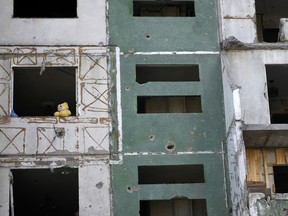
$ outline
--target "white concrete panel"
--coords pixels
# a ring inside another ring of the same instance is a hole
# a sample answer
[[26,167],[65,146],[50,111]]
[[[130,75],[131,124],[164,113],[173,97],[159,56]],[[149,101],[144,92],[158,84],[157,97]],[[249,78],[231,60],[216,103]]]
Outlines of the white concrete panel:
[[232,85],[234,84],[230,83],[229,78],[228,78],[226,73],[223,73],[222,76],[223,83],[224,99],[225,117],[226,128],[226,132],[228,132],[229,128],[231,125],[233,120],[234,114],[233,102],[232,87]]
[[221,0],[222,14],[223,17],[244,18],[252,18],[255,14],[255,10],[254,3],[255,5],[255,0],[247,0],[243,1],[235,0]]
[[9,175],[10,169],[4,168],[0,168],[0,215],[3,216],[9,216],[9,184],[10,186],[9,179]]
[[267,84],[266,71],[265,64],[288,64],[288,55],[287,51],[283,50],[264,50],[252,51],[247,50],[247,51],[236,52],[230,51],[226,54],[227,59],[225,69],[225,71],[231,79],[236,85],[240,87],[240,91],[242,111],[243,119],[246,124],[270,124],[270,118],[269,105],[267,91]]
[[226,38],[233,36],[237,38],[239,40],[246,43],[255,43],[253,42],[257,41],[257,37],[256,26],[253,20],[254,19],[224,19],[223,22],[223,37]]
[[91,216],[93,215],[110,216],[110,172],[109,165],[96,165],[92,166],[84,166],[79,168],[79,216]]
[[234,52],[229,54],[229,64],[226,68],[226,72],[230,74],[229,75],[235,84],[240,87],[240,93],[242,108],[242,112],[243,119],[246,124],[269,124],[270,120],[269,107],[268,100],[264,97],[264,93],[266,90],[266,85],[265,66],[262,61],[260,56],[257,56],[257,54],[252,54],[255,52]]
[[5,45],[43,45],[41,44],[50,45],[98,45],[107,44],[106,25],[106,0],[84,0],[78,1],[78,18],[68,19],[56,19],[51,18],[45,19],[39,18],[35,19],[31,18],[31,19],[12,18],[13,14],[13,0],[0,0],[0,29],[2,36],[0,39],[0,44]]

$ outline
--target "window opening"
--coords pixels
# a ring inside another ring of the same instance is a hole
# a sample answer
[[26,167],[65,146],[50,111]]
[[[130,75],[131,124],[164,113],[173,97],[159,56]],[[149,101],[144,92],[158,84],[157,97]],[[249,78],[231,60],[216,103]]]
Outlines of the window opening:
[[163,166],[165,165],[157,166],[138,166],[138,183],[141,184],[174,184],[197,183],[205,183],[204,174],[204,167],[201,163],[200,165],[196,164],[198,165],[171,165]]
[[161,1],[155,0],[133,0],[133,16],[150,17],[195,17],[195,14],[194,1],[188,0],[184,1],[164,0],[159,0]]
[[38,0],[14,0],[14,6],[13,17],[16,18],[77,18],[77,0],[46,0],[42,1]]
[[137,113],[190,113],[202,113],[201,96],[138,96],[137,99]]
[[288,65],[266,65],[266,71],[267,83],[268,91],[269,103],[270,113],[271,123],[274,124],[287,124],[288,122],[288,88],[287,84],[288,76]]
[[286,165],[276,165],[278,166],[273,166],[274,180],[275,187],[276,193],[288,193],[288,183],[287,185],[288,179],[288,166]]
[[74,168],[57,168],[52,171],[49,169],[12,169],[13,181],[14,209],[15,216],[30,215],[28,216],[50,215],[57,216],[74,215],[79,210],[78,199],[79,201],[78,184],[78,169]]
[[199,66],[197,65],[136,65],[136,81],[140,84],[146,83],[149,82],[183,82],[196,81],[200,81],[199,72]]
[[207,216],[207,209],[206,200],[204,199],[190,199],[180,198],[182,199],[160,200],[140,200],[140,216],[193,216]]
[[288,2],[284,1],[272,1],[264,0],[266,1],[260,0],[255,0],[256,13],[257,25],[257,30],[258,38],[259,42],[275,42],[279,41],[279,34],[280,18],[287,18],[288,16],[287,12],[288,8]]
[[69,109],[74,117],[76,112],[76,81],[75,79],[76,67],[46,67],[41,76],[40,73],[41,67],[28,68],[20,67],[22,68],[15,67],[13,68],[14,74],[14,80],[13,109],[15,113],[19,116],[53,116],[55,111],[57,111],[57,105],[67,101]]

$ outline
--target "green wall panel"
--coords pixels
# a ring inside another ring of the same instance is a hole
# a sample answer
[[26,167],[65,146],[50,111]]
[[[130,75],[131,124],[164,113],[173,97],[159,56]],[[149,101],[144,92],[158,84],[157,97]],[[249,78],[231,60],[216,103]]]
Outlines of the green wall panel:
[[[219,50],[218,35],[218,24],[216,14],[216,0],[195,0],[195,17],[133,17],[133,0],[109,0],[109,26],[110,44],[115,45],[120,47],[121,51],[126,52],[130,50],[138,51],[164,51],[171,50],[176,51],[215,50]],[[150,35],[149,39],[145,38],[148,33]]]
[[[175,197],[185,197],[191,199],[206,199],[207,205],[208,216],[221,216],[228,215],[226,211],[226,197],[222,154],[197,154],[193,155],[151,155],[143,156],[139,155],[135,156],[124,156],[123,164],[113,165],[112,171],[113,177],[113,194],[115,202],[113,207],[115,216],[130,215],[138,215],[139,209],[140,208],[139,203],[140,200],[169,200]],[[138,185],[138,174],[137,169],[139,165],[182,165],[184,164],[204,164],[204,169],[205,183],[187,184],[158,184]]]
[[[219,55],[162,55],[148,56],[132,55],[127,57],[121,56],[121,81],[123,124],[123,148],[124,152],[166,152],[166,144],[175,143],[175,152],[196,151],[222,151],[221,143],[224,139],[225,132],[221,75]],[[199,64],[200,81],[196,82],[150,82],[143,84],[136,83],[136,65],[139,64]],[[166,95],[174,96],[189,95],[201,95],[203,113],[165,113],[157,114],[151,113],[137,113],[137,96],[163,96]]]

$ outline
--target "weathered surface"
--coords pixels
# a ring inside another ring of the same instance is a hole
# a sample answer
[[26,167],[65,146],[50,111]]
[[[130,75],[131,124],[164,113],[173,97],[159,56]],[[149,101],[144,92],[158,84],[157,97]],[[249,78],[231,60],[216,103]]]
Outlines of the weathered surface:
[[77,9],[78,11],[78,19],[40,19],[35,18],[29,19],[13,18],[13,0],[0,0],[1,8],[1,13],[0,26],[1,32],[5,32],[5,37],[0,37],[0,44],[3,45],[58,45],[62,46],[65,45],[107,45],[106,22],[106,0],[96,1],[78,1]]

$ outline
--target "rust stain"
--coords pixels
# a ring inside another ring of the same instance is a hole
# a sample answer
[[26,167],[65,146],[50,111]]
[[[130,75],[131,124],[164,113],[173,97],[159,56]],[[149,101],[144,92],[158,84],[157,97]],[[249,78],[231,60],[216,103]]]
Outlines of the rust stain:
[[[56,124],[57,122],[57,118],[53,117],[48,117],[44,116],[42,117],[29,117],[27,122],[30,123],[36,123],[38,124],[43,123],[47,123]],[[27,117],[23,117],[23,119],[27,119]]]
[[0,124],[7,124],[11,122],[11,118],[8,116],[0,116]]
[[72,117],[63,117],[59,118],[59,122],[62,123],[84,123],[97,124],[98,122],[98,118],[83,118],[74,116]]
[[112,122],[112,119],[110,118],[100,118],[99,121],[100,119],[100,124],[108,124]]
[[37,55],[37,49],[33,47],[29,48],[29,47],[26,48],[15,48],[13,52],[13,53],[17,55],[15,57],[14,55],[13,62],[15,65],[37,65],[37,58],[36,53]]

